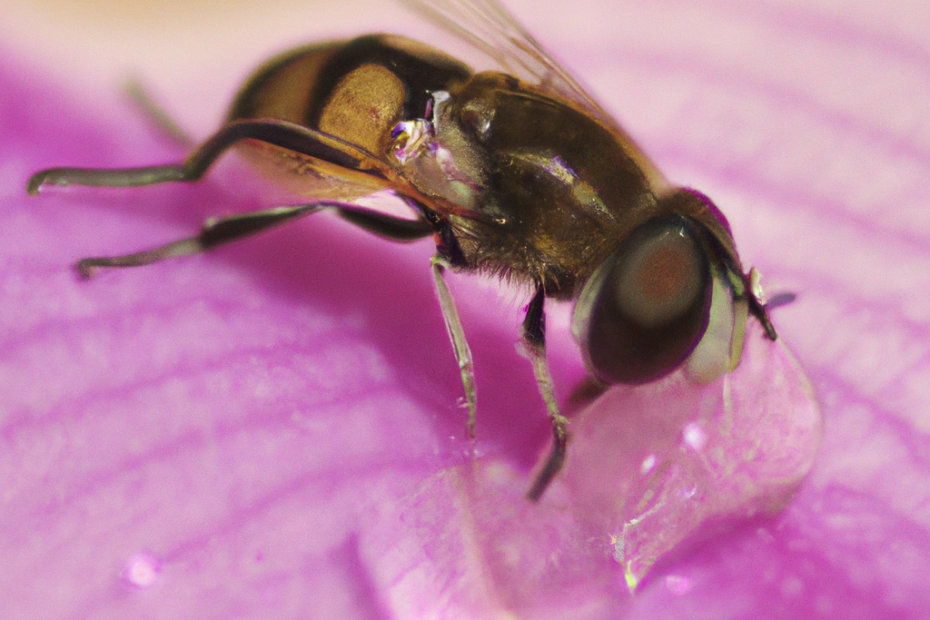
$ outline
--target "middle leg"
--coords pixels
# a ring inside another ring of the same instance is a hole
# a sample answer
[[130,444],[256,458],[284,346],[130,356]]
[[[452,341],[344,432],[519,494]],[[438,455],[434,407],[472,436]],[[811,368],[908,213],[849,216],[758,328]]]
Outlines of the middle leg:
[[428,236],[433,230],[423,219],[411,220],[395,217],[352,204],[330,201],[324,201],[311,204],[279,207],[217,219],[208,219],[197,236],[173,242],[149,250],[120,256],[84,258],[76,264],[81,277],[89,278],[100,268],[131,267],[141,266],[172,258],[200,253],[263,231],[289,221],[321,210],[332,209],[349,222],[379,236],[397,241],[409,241]]
[[561,413],[555,398],[552,379],[550,374],[546,357],[544,304],[545,296],[542,284],[538,284],[535,294],[527,309],[526,316],[522,326],[522,339],[533,366],[534,374],[551,422],[553,437],[553,445],[549,455],[527,494],[527,498],[535,502],[539,500],[548,486],[561,469],[564,463],[568,441],[567,420]]

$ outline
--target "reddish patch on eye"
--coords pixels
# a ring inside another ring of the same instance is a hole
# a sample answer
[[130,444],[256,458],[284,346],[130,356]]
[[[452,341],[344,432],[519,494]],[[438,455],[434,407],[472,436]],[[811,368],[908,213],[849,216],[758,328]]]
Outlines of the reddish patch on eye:
[[682,244],[674,241],[652,252],[643,263],[638,284],[638,289],[644,297],[652,301],[662,302],[681,293],[695,276],[694,262],[688,249]]
[[675,231],[659,236],[643,244],[626,259],[616,289],[617,307],[626,315],[644,327],[654,328],[678,317],[693,304],[700,292],[703,280],[697,250],[692,240]]

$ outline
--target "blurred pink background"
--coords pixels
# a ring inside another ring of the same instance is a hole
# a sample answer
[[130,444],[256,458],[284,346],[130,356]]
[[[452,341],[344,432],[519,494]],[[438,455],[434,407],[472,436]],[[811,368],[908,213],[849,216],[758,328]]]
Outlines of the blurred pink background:
[[[138,165],[177,160],[184,153],[154,133],[120,95],[122,80],[134,75],[199,139],[212,132],[241,79],[269,54],[309,41],[382,30],[404,32],[434,42],[447,40],[394,4],[370,1],[177,3],[63,3],[7,0],[0,35],[0,616],[14,618],[467,618],[472,617],[583,618],[924,618],[930,603],[924,570],[930,560],[930,296],[930,124],[930,17],[923,2],[661,1],[507,3],[532,32],[581,78],[674,181],[706,191],[727,214],[744,261],[761,269],[768,291],[793,290],[799,299],[775,313],[775,322],[819,392],[826,420],[826,441],[812,473],[783,515],[724,535],[662,568],[631,598],[616,565],[572,540],[552,506],[500,515],[499,524],[553,520],[547,534],[523,542],[566,566],[564,580],[497,583],[482,577],[482,558],[455,536],[469,521],[441,477],[446,469],[470,462],[457,398],[462,392],[427,274],[429,243],[397,248],[320,217],[213,254],[79,283],[69,267],[79,256],[134,250],[189,234],[207,214],[266,207],[260,184],[241,178],[241,167],[229,160],[198,186],[51,193],[27,200],[23,188],[30,172],[49,165]],[[476,358],[479,389],[479,453],[527,475],[548,436],[530,371],[514,350],[522,298],[472,278],[452,280]],[[563,402],[584,372],[567,330],[568,308],[554,308],[551,321],[553,370]]]

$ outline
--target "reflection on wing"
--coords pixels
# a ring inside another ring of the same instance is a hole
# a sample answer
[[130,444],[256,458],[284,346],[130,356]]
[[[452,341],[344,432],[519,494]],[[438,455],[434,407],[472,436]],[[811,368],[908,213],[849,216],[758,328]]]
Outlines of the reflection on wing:
[[492,0],[402,0],[433,22],[459,37],[487,55],[508,73],[538,84],[582,105],[604,119],[612,123],[609,116],[522,26],[506,9]]
[[400,0],[428,19],[468,43],[492,59],[506,72],[534,84],[545,94],[571,101],[588,111],[613,130],[628,148],[628,152],[637,162],[658,192],[671,186],[657,168],[618,124],[542,46],[524,28],[510,12],[494,0]]

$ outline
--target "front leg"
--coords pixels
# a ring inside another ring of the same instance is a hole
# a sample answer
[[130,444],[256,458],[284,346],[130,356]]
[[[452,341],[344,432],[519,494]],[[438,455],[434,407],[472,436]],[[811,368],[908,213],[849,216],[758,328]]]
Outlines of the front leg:
[[35,195],[43,186],[54,185],[62,186],[73,185],[107,187],[124,187],[141,186],[172,182],[190,182],[199,180],[216,160],[233,146],[245,140],[254,140],[288,150],[354,171],[358,171],[383,179],[393,174],[389,166],[359,147],[326,133],[283,120],[259,119],[234,121],[227,124],[189,154],[182,163],[134,168],[108,169],[56,168],[39,171],[28,180],[27,191]]
[[553,447],[544,465],[527,494],[527,498],[535,502],[539,500],[548,486],[561,469],[564,463],[568,442],[567,419],[562,415],[555,399],[552,380],[546,359],[544,302],[545,296],[542,284],[538,284],[535,294],[527,309],[526,316],[522,326],[522,339],[533,366],[534,374],[551,422],[553,434]]
[[766,301],[764,295],[760,282],[760,274],[755,268],[751,268],[749,272],[744,276],[745,285],[746,287],[750,313],[754,315],[763,327],[769,340],[774,341],[777,339],[777,334],[768,314],[769,305]]
[[445,324],[452,343],[457,362],[459,367],[469,412],[468,427],[470,437],[475,438],[476,390],[472,355],[466,339],[459,315],[450,291],[443,277],[444,270],[450,266],[446,259],[436,255],[431,261],[431,266],[436,290]]

